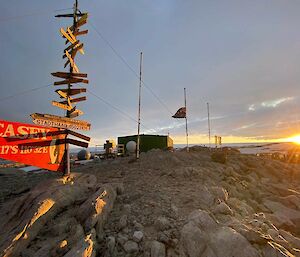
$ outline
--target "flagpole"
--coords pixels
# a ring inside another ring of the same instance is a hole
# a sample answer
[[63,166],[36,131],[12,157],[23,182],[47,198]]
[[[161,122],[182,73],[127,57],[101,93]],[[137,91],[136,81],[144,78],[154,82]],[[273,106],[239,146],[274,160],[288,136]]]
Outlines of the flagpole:
[[139,94],[138,111],[138,129],[137,138],[136,155],[136,159],[139,159],[140,151],[140,125],[141,107],[141,95],[142,77],[142,68],[143,54],[141,51],[140,56],[140,65],[139,82]]
[[189,148],[188,137],[188,133],[187,118],[187,111],[186,96],[186,88],[184,88],[184,101],[186,113],[185,117],[186,125],[186,140],[187,148],[187,152],[189,152]]
[[208,130],[209,144],[209,149],[211,146],[211,134],[210,119],[209,104],[207,101],[207,106],[208,120]]

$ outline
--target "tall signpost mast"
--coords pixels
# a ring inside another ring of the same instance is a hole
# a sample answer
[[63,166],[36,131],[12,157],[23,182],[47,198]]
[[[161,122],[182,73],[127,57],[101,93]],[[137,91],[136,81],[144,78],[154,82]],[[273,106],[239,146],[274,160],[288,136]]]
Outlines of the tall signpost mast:
[[76,103],[81,102],[86,100],[86,96],[74,98],[73,96],[86,92],[86,88],[82,88],[78,87],[74,88],[74,84],[83,83],[88,84],[87,74],[80,72],[75,62],[75,58],[78,52],[84,55],[83,45],[77,37],[88,34],[88,30],[80,30],[82,26],[87,23],[88,13],[81,13],[78,7],[78,0],[75,1],[73,13],[56,15],[57,18],[72,18],[73,20],[72,25],[67,27],[66,29],[62,28],[60,30],[61,35],[65,41],[66,47],[63,52],[63,57],[66,61],[64,65],[65,68],[69,66],[68,72],[57,72],[51,73],[55,78],[60,78],[60,81],[54,82],[54,86],[59,86],[66,85],[67,88],[58,89],[55,91],[63,101],[52,101],[52,105],[57,107],[66,111],[65,117],[47,114],[43,114],[35,113],[31,115],[34,123],[62,129],[62,133],[65,134],[64,175],[70,176],[70,153],[69,144],[72,144],[83,147],[88,147],[88,143],[66,138],[70,135],[77,137],[86,141],[90,141],[90,138],[86,136],[73,131],[72,130],[90,130],[90,125],[87,121],[73,119],[83,114],[84,113],[73,104]]

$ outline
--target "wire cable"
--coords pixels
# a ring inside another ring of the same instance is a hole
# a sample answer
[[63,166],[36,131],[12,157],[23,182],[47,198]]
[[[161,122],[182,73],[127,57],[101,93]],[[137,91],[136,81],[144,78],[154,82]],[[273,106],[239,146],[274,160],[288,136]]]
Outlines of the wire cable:
[[1,98],[0,97],[0,102],[16,97],[22,95],[38,90],[44,88],[46,88],[53,85],[53,83],[46,85],[30,89],[18,92],[18,93],[8,96]]
[[[101,101],[105,104],[121,114],[125,117],[136,123],[139,122],[131,116],[125,112],[123,111],[119,108],[113,105],[109,102],[107,101],[103,98],[99,96],[87,89],[88,94],[89,93]],[[149,130],[149,128],[148,128],[142,124],[141,125],[144,129]]]
[[[138,74],[118,52],[112,45],[103,35],[95,26],[90,20],[89,23],[93,29],[97,34],[110,48],[116,55],[131,71],[138,79],[139,77],[139,75]],[[142,79],[142,82],[145,87],[157,100],[172,116],[173,114],[167,106],[147,84]]]
[[72,9],[74,8],[63,8],[65,9],[60,9],[49,11],[42,11],[44,10],[36,11],[37,12],[22,15],[9,17],[0,18],[0,23],[3,22],[5,22],[18,19],[34,16],[37,16],[47,14],[49,13],[63,11]]

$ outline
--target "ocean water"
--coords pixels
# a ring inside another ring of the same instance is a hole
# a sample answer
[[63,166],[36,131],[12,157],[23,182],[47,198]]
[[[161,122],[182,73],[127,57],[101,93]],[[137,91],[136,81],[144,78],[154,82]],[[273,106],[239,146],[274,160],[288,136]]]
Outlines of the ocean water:
[[[276,152],[285,153],[291,150],[295,150],[295,144],[291,143],[231,143],[227,144],[222,144],[222,147],[230,147],[235,148],[241,151],[241,153],[249,154],[253,154],[267,152]],[[96,148],[94,147],[89,147],[88,150],[92,153],[97,152],[104,153],[104,149],[101,146]],[[174,144],[174,149],[178,149],[186,147],[186,144]],[[74,154],[78,153],[81,149],[79,148],[71,148],[71,153]],[[190,144],[189,147],[196,146],[208,146],[208,144]],[[214,148],[214,144],[211,144],[211,147]]]

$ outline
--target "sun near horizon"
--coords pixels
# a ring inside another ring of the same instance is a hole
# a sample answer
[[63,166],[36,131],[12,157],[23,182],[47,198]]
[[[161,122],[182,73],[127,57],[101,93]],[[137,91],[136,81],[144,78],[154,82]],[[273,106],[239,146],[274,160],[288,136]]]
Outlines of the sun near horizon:
[[[300,145],[300,134],[295,134],[289,137],[285,137],[274,139],[262,139],[251,137],[226,136],[222,137],[222,144],[246,143],[293,143],[299,145]],[[189,144],[208,144],[208,139],[207,135],[190,135],[189,138]],[[176,136],[172,137],[172,135],[170,135],[174,142],[174,144],[186,144],[186,137],[184,136]],[[214,144],[214,136],[211,136],[211,144]]]

